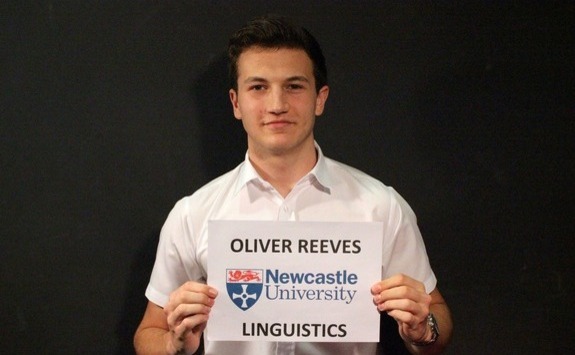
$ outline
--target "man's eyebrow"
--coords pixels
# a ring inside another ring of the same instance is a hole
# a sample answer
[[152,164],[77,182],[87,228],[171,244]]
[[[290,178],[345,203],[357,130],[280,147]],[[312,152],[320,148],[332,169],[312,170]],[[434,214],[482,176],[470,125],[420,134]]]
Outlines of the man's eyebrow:
[[[251,77],[249,77],[244,80],[244,83],[263,83],[268,82],[268,80],[264,78],[255,76]],[[294,76],[289,77],[284,81],[288,82],[301,81],[306,82],[310,82],[310,81],[307,77],[303,76],[296,75]]]
[[310,81],[307,77],[303,76],[291,76],[293,77],[289,77],[286,81],[290,81],[288,82],[295,81],[301,81],[308,82]]
[[267,82],[267,80],[263,78],[259,77],[249,77],[244,80],[244,83],[261,82]]

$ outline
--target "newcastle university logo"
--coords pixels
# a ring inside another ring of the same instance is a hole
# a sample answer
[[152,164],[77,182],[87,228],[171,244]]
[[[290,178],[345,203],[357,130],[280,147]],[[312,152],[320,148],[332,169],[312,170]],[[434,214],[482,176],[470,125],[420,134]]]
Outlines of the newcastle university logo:
[[227,269],[227,281],[226,285],[229,296],[236,306],[245,311],[253,306],[260,296],[263,288],[263,270],[259,269]]

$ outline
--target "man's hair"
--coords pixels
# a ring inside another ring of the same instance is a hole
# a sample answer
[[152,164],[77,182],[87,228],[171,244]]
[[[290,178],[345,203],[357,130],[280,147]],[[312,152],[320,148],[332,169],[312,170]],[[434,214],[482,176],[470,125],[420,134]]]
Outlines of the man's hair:
[[243,52],[252,47],[259,47],[273,49],[287,48],[304,50],[311,60],[313,64],[313,70],[315,81],[316,91],[319,91],[323,86],[327,84],[327,71],[324,57],[320,45],[312,35],[305,28],[293,25],[284,17],[273,15],[267,15],[248,22],[244,27],[239,30],[230,38],[228,47],[229,69],[229,76],[231,87],[237,91],[238,85],[238,69],[237,65],[239,57]]

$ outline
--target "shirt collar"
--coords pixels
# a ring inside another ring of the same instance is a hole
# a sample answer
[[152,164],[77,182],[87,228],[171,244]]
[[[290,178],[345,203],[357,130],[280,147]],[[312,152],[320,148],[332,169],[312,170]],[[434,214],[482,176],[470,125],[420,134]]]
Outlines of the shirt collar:
[[315,182],[319,184],[314,186],[318,187],[321,190],[329,194],[330,192],[330,186],[332,183],[328,171],[326,158],[317,142],[314,142],[318,158],[315,166],[307,175],[315,178]]
[[[326,158],[317,142],[314,143],[317,154],[317,160],[316,164],[309,173],[304,176],[300,181],[306,179],[310,179],[313,185],[320,190],[329,194],[330,190],[329,185],[332,183],[328,173]],[[244,161],[240,168],[236,186],[234,192],[236,194],[245,186],[249,183],[258,181],[263,184],[266,181],[260,177],[250,161],[248,152],[246,152]]]

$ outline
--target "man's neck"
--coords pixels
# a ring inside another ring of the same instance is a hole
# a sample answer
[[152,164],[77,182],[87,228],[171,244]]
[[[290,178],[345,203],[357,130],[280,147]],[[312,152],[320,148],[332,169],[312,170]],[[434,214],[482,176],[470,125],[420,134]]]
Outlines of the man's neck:
[[285,198],[299,180],[313,169],[317,161],[317,153],[313,143],[305,148],[295,152],[278,154],[268,154],[262,157],[258,152],[248,148],[248,154],[252,164],[260,176],[269,183]]

